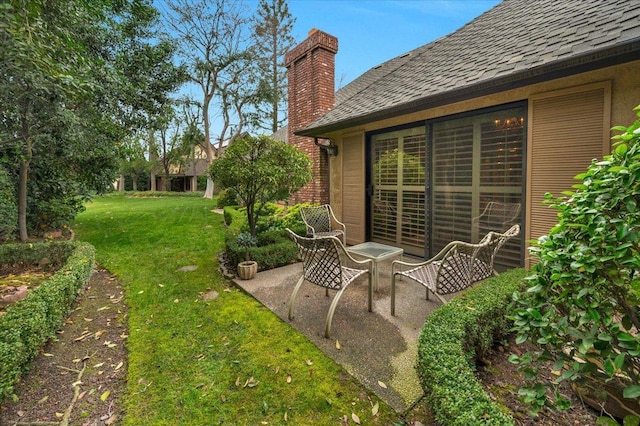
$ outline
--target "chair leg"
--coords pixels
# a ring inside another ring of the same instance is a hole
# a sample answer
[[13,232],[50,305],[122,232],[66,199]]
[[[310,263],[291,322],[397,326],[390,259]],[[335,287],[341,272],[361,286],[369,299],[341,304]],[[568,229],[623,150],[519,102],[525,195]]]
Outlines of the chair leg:
[[394,316],[395,314],[395,290],[396,278],[396,274],[392,272],[391,291],[391,296],[390,294],[391,300],[391,315]]
[[325,337],[328,338],[330,337],[330,332],[333,315],[338,302],[338,301],[346,288],[346,287],[341,288],[334,297],[329,309],[326,320],[325,333]]
[[368,272],[368,311],[371,312],[373,311],[372,304],[373,291],[372,272]]
[[293,320],[293,314],[294,302],[298,291],[304,281],[304,276],[302,276],[297,283],[290,298],[289,303],[289,309],[288,316],[289,320]]

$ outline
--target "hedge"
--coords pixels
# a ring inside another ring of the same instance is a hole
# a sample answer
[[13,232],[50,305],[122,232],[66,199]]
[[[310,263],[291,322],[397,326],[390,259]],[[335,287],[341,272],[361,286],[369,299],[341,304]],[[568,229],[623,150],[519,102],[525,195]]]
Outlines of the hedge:
[[509,414],[509,409],[499,405],[491,400],[475,376],[475,360],[479,357],[484,357],[492,347],[494,341],[508,335],[512,325],[506,317],[508,305],[513,293],[524,285],[524,278],[528,273],[523,269],[514,269],[491,278],[467,290],[462,294],[434,311],[426,320],[418,341],[418,375],[428,401],[436,418],[440,423],[453,426],[484,425],[514,425],[514,420]]
[[[250,259],[257,262],[259,270],[266,270],[275,268],[289,264],[297,260],[298,252],[296,245],[287,235],[285,229],[274,229],[265,232],[258,236],[258,246],[249,248]],[[228,260],[231,265],[236,265],[240,262],[245,260],[245,249],[237,244],[237,237],[244,230],[243,225],[246,224],[246,217],[244,212],[237,210],[238,207],[226,206],[224,209],[224,216],[227,227],[225,238],[226,253]]]
[[53,242],[49,243],[19,244],[0,245],[0,257],[2,264],[35,263],[46,256],[54,264],[59,261],[62,267],[52,276],[28,294],[26,298],[7,307],[5,315],[0,316],[0,402],[11,395],[15,384],[22,373],[26,372],[32,359],[37,355],[43,346],[62,326],[80,289],[89,279],[94,269],[95,259],[95,249],[90,244],[75,242]]

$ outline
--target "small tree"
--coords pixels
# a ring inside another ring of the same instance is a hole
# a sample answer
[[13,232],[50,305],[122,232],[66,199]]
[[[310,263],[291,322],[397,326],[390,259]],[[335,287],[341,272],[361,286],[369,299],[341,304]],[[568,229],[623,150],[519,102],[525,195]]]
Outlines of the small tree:
[[[551,228],[548,236],[542,236],[532,251],[538,254],[539,261],[529,278],[531,285],[525,292],[516,293],[514,320],[518,344],[530,339],[541,348],[510,359],[518,364],[532,384],[519,391],[536,411],[546,405],[567,407],[568,402],[558,391],[558,384],[565,380],[580,384],[584,378],[593,378],[623,390],[621,401],[638,402],[640,393],[640,119],[631,126],[613,128],[625,133],[614,137],[614,152],[600,161],[594,160],[586,172],[577,176],[583,182],[573,186],[577,191],[568,193],[568,198],[555,199],[547,193],[547,203],[558,210],[558,224]],[[559,375],[555,383],[536,383],[538,369],[543,361],[551,361]],[[549,400],[545,394],[548,387],[553,388],[554,400]],[[636,110],[640,118],[640,105]]]
[[266,136],[253,137],[245,136],[235,141],[227,148],[222,156],[214,160],[210,168],[210,174],[214,182],[218,183],[221,187],[231,189],[236,192],[239,198],[246,207],[248,225],[252,236],[256,237],[256,222],[265,203],[286,200],[294,193],[303,187],[312,179],[311,162],[307,156],[296,148],[283,142],[277,141]]

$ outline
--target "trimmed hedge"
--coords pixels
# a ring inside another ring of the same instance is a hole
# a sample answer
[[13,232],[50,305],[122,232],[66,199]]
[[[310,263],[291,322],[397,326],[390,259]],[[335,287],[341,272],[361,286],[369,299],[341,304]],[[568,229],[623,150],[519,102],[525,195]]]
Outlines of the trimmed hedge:
[[495,340],[508,335],[512,325],[506,317],[507,309],[513,293],[522,288],[527,272],[523,269],[515,269],[503,273],[469,289],[449,303],[440,307],[427,317],[418,341],[418,374],[423,388],[436,418],[440,423],[453,426],[484,425],[514,425],[514,419],[508,414],[509,410],[492,401],[476,378],[475,373],[475,360],[487,354]]
[[[275,229],[259,235],[258,240],[258,246],[248,248],[249,252],[250,258],[258,263],[259,270],[266,270],[275,268],[289,264],[297,259],[298,251],[294,242],[287,235],[285,230]],[[235,265],[245,260],[245,248],[238,245],[237,238],[239,234],[243,231],[243,227],[246,223],[246,218],[245,213],[232,206],[226,206],[224,209],[224,216],[227,227],[225,238],[226,254],[230,264]]]
[[19,376],[27,370],[32,359],[36,356],[48,339],[54,336],[56,331],[62,328],[63,324],[80,289],[88,280],[93,272],[95,261],[95,249],[90,244],[75,242],[51,242],[53,243],[9,244],[0,246],[0,258],[4,264],[27,263],[34,263],[46,256],[54,263],[66,261],[54,275],[28,294],[26,298],[9,306],[4,316],[0,316],[0,402],[11,395],[15,383]]

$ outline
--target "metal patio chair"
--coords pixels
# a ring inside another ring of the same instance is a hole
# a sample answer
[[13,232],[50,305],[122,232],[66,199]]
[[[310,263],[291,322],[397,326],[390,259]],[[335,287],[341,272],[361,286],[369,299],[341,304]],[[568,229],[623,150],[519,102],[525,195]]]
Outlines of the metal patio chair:
[[303,263],[303,274],[297,283],[290,298],[288,318],[292,321],[295,298],[304,280],[324,288],[327,296],[329,296],[329,290],[336,290],[337,292],[330,306],[325,323],[325,337],[329,338],[333,314],[339,300],[347,286],[363,274],[368,274],[368,311],[372,312],[372,260],[356,260],[347,252],[345,247],[338,238],[331,236],[310,238],[302,237],[287,228],[287,231],[298,247],[300,257]]
[[300,210],[301,216],[307,228],[307,236],[319,237],[324,236],[332,236],[341,238],[343,244],[346,244],[346,226],[335,217],[330,205],[324,204],[325,205],[316,206],[302,207]]
[[483,280],[493,275],[498,275],[493,266],[496,254],[509,238],[518,235],[520,226],[516,224],[505,233],[490,232],[477,244],[459,241],[451,242],[432,258],[421,263],[410,263],[402,261],[393,261],[392,266],[391,299],[391,314],[395,316],[395,296],[396,276],[400,275],[414,280],[426,288],[426,299],[429,300],[429,292],[433,293],[444,305],[449,302],[442,296],[466,289],[476,282]]
[[504,232],[513,225],[520,222],[521,203],[509,203],[494,201],[489,201],[479,216],[472,218],[472,227],[478,227],[481,234],[491,231]]

